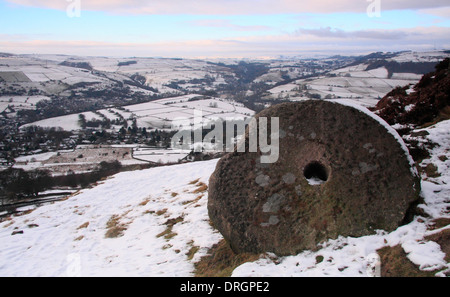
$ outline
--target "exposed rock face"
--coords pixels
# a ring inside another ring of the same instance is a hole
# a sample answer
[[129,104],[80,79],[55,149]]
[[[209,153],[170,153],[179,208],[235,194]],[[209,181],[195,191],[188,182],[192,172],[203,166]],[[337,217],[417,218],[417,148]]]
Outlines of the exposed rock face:
[[[260,163],[261,152],[232,152],[223,157],[219,162],[210,180],[208,208],[210,219],[236,252],[273,252],[280,255],[295,254],[304,249],[313,249],[322,241],[340,236],[360,236],[374,233],[378,229],[392,231],[401,224],[410,205],[418,199],[420,183],[411,166],[407,155],[398,140],[375,119],[352,107],[325,101],[306,101],[276,105],[261,112],[255,117],[278,117],[280,124],[279,157],[276,163]],[[250,138],[247,129],[246,144]]]

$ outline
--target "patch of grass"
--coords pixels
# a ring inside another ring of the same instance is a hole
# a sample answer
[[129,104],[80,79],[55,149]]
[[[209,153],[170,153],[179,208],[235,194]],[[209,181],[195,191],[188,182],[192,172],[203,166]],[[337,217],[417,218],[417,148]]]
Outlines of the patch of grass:
[[193,241],[189,242],[188,244],[192,246],[188,252],[189,253],[186,253],[188,261],[191,261],[200,248],[198,246],[194,246],[193,243]]
[[169,240],[177,235],[178,235],[178,234],[172,231],[172,227],[167,227],[163,232],[159,233],[156,237],[159,237],[157,238],[164,236],[164,239]]
[[198,189],[195,189],[192,193],[196,194],[205,192],[206,190],[207,192],[208,187],[205,183],[201,182],[200,182],[196,184],[197,188]]
[[433,178],[439,177],[441,175],[438,171],[438,170],[437,166],[431,163],[429,163],[425,168],[424,170],[427,176]]
[[323,262],[324,258],[322,255],[318,255],[317,257],[316,255],[316,264],[318,264],[322,262]]
[[145,206],[149,201],[150,203],[150,198],[147,198],[144,200],[140,203],[139,202],[139,206]]
[[162,249],[164,250],[169,249],[173,247],[173,245],[169,244],[167,244],[163,246]]
[[160,210],[156,212],[156,215],[160,216],[165,214],[168,210],[167,208]]
[[234,253],[228,243],[223,239],[219,243],[214,245],[209,251],[209,255],[202,257],[199,262],[195,263],[195,276],[200,277],[224,277],[231,276],[234,269],[242,264],[247,262],[256,261],[261,256],[258,254],[244,253],[238,254]]
[[8,218],[7,218],[4,220],[0,220],[0,224],[1,223],[5,221],[10,221],[4,225],[3,228],[5,228],[9,227],[15,223],[9,216]]
[[77,230],[81,229],[86,228],[89,226],[89,222],[86,222],[84,223],[77,228]]
[[108,221],[106,225],[107,229],[106,233],[105,234],[105,238],[115,238],[123,236],[123,231],[127,230],[126,225],[125,225],[120,222],[120,216],[116,215],[113,215]]
[[384,277],[433,277],[438,271],[423,271],[418,268],[415,264],[408,259],[406,254],[401,246],[397,245],[398,246],[391,247],[387,246],[382,248],[376,251],[380,255],[381,269],[381,276]]
[[199,178],[190,182],[189,181],[189,185],[193,185],[199,182],[200,179]]
[[164,236],[165,240],[169,240],[178,234],[172,231],[174,225],[178,223],[183,221],[185,219],[181,216],[179,217],[167,220],[164,224],[167,225],[167,228],[162,232],[157,235],[158,238]]

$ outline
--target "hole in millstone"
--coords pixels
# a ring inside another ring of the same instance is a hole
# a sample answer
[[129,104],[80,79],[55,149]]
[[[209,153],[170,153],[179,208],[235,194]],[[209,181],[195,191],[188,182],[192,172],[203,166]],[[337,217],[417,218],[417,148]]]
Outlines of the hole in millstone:
[[310,185],[319,185],[327,181],[328,179],[328,173],[326,167],[319,162],[315,161],[310,163],[304,168],[304,175]]

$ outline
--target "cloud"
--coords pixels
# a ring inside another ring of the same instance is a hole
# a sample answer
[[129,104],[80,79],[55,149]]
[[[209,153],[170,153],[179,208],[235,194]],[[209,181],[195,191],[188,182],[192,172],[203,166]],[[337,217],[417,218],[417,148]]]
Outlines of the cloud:
[[403,29],[391,30],[386,32],[380,31],[349,31],[337,30],[329,28],[301,30],[296,34],[275,35],[242,37],[231,39],[176,41],[140,43],[106,42],[82,40],[74,41],[39,40],[30,40],[21,36],[0,35],[0,52],[23,53],[60,54],[66,54],[92,56],[132,56],[149,57],[154,56],[195,58],[200,57],[256,57],[269,56],[276,57],[280,55],[297,55],[310,56],[318,54],[326,55],[343,54],[357,54],[377,51],[430,50],[434,48],[450,48],[450,28],[438,27],[418,27]]
[[424,9],[419,11],[420,13],[427,14],[440,17],[443,18],[450,19],[450,6],[447,7],[437,8],[428,9]]
[[41,7],[62,10],[66,10],[69,5],[75,1],[80,1],[82,9],[89,10],[100,11],[117,14],[185,14],[208,15],[235,15],[258,14],[303,13],[319,13],[350,12],[365,13],[369,5],[374,1],[380,1],[381,6],[381,10],[428,9],[435,9],[449,6],[448,0],[372,0],[317,0],[313,1],[307,0],[194,0],[88,0],[5,0],[11,3],[24,6]]
[[259,25],[239,25],[235,24],[228,20],[222,19],[206,19],[202,20],[198,20],[190,21],[188,23],[191,25],[205,27],[223,28],[230,29],[237,31],[260,31],[269,30],[270,28],[269,26]]
[[294,33],[297,35],[309,35],[321,38],[334,39],[353,39],[355,38],[360,39],[383,40],[396,40],[406,38],[408,34],[407,32],[400,30],[365,30],[347,31],[340,29],[336,28],[326,27],[327,28],[311,29],[304,29],[300,28]]

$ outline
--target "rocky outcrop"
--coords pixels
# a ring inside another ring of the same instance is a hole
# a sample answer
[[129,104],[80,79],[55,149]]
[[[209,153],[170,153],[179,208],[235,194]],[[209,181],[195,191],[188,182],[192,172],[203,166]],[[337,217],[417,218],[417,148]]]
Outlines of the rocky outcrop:
[[[392,231],[404,222],[408,209],[418,198],[420,182],[412,167],[410,158],[400,140],[377,119],[353,107],[327,101],[308,101],[275,105],[259,113],[255,119],[279,117],[279,159],[273,163],[261,163],[262,152],[233,152],[226,155],[220,160],[210,180],[208,210],[211,221],[229,243],[235,252],[273,252],[279,255],[297,254],[300,250],[317,248],[317,243],[340,236],[361,236],[374,233],[378,229]],[[249,130],[247,130],[246,144],[249,140]]]
[[379,101],[374,111],[376,113],[391,125],[396,124],[419,126],[428,123],[432,123],[444,119],[450,118],[450,59],[446,58],[436,66],[436,70],[423,76],[421,80],[410,90],[409,86],[395,88]]

